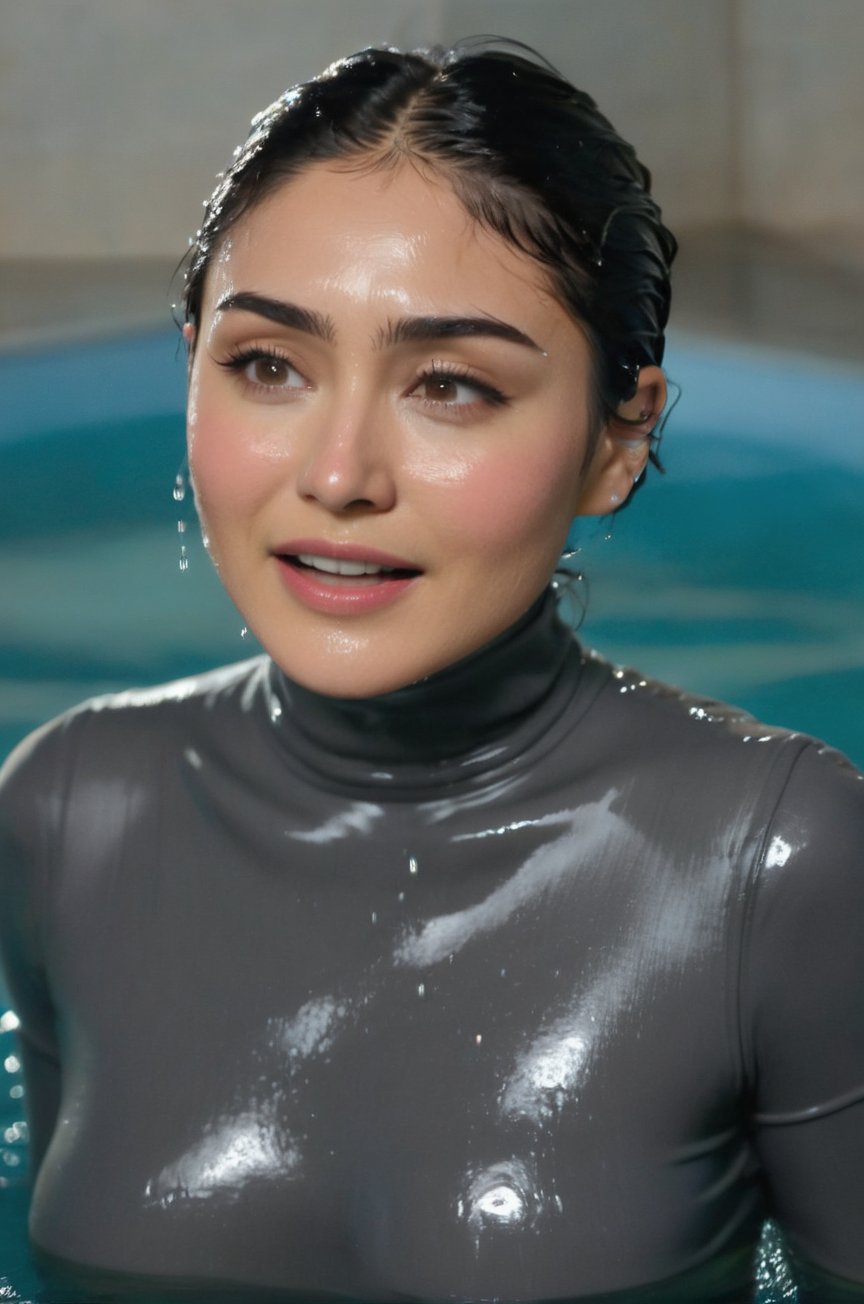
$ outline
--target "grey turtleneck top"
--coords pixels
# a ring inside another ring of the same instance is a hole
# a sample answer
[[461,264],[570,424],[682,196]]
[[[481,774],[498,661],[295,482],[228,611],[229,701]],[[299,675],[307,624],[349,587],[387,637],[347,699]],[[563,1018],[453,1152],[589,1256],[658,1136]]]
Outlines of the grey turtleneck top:
[[752,1298],[752,1254],[765,1214],[775,1216],[815,1285],[801,1300],[864,1299],[864,1189],[864,782],[836,752],[585,656],[546,600],[492,646],[425,682],[376,700],[334,701],[296,687],[266,657],[161,688],[91,701],[31,737],[8,762],[0,794],[4,946],[21,1031],[37,1178],[31,1213],[32,1240],[46,1270],[76,1298],[421,1301],[639,1300],[742,1301]]

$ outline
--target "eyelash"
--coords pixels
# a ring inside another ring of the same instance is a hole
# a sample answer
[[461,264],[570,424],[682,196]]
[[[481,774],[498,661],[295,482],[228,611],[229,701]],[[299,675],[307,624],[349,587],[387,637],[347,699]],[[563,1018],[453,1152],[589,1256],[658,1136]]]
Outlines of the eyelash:
[[[429,367],[417,375],[408,393],[412,393],[427,380],[452,382],[465,384],[476,392],[481,404],[496,407],[507,406],[511,400],[500,389],[477,378],[469,367],[433,360]],[[242,375],[245,368],[255,361],[272,361],[282,363],[302,375],[287,355],[276,348],[251,346],[233,351],[219,366],[238,375],[249,388],[261,392],[280,393],[280,387],[263,385]],[[431,409],[449,408],[455,411],[467,411],[475,407],[475,403],[457,403],[426,398],[419,401]]]
[[[412,386],[412,392],[418,388],[423,382],[428,380],[461,382],[475,391],[479,396],[482,403],[492,406],[506,406],[510,401],[509,397],[496,387],[480,380],[475,376],[469,367],[433,360],[431,366],[417,376]],[[448,407],[466,409],[473,408],[474,404],[458,404],[428,399],[420,400],[432,407]]]
[[237,374],[247,387],[253,390],[279,392],[279,386],[267,386],[249,379],[242,375],[243,370],[250,364],[257,361],[269,361],[283,363],[294,371],[298,370],[288,356],[277,349],[272,347],[265,348],[253,346],[238,349],[228,355],[226,359],[218,363],[220,367]]

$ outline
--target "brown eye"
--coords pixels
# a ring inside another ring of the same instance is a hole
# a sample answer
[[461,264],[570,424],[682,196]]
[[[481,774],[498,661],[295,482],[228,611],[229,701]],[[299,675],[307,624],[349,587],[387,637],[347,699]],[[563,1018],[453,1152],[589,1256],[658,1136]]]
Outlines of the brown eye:
[[[427,400],[450,403],[465,402],[464,392],[468,387],[460,383],[452,376],[433,376],[425,377],[422,383],[422,397]],[[460,398],[460,390],[464,391]]]
[[448,371],[441,368],[436,367],[418,378],[411,394],[433,409],[437,407],[451,415],[465,415],[483,408],[506,404],[508,400],[502,392],[489,384],[457,371]]
[[236,352],[223,361],[218,361],[218,365],[240,378],[248,393],[254,398],[256,393],[262,398],[267,393],[279,399],[280,395],[289,395],[308,388],[307,380],[288,359],[277,352],[254,346]]
[[285,360],[275,356],[262,356],[252,360],[247,364],[246,373],[246,378],[254,383],[268,388],[293,387],[302,382],[297,371]]

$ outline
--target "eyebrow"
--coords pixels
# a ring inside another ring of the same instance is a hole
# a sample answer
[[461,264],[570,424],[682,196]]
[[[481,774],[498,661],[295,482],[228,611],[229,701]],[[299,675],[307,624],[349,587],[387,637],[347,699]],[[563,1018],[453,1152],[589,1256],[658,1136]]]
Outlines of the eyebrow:
[[249,291],[229,295],[218,303],[218,310],[225,312],[235,310],[245,311],[261,316],[278,324],[316,336],[330,343],[335,339],[335,326],[329,317],[291,303]]
[[[538,352],[543,350],[528,335],[516,327],[493,317],[437,316],[406,317],[389,323],[386,329],[378,332],[377,347],[391,347],[399,344],[465,337],[488,337],[502,339]],[[305,332],[332,343],[335,339],[336,331],[331,318],[295,304],[250,291],[228,295],[218,305],[218,311],[247,311],[287,327]]]
[[402,319],[389,324],[386,332],[382,332],[379,337],[379,345],[390,346],[402,343],[475,336],[499,338],[542,353],[540,347],[526,334],[514,326],[492,317],[432,316],[422,316]]

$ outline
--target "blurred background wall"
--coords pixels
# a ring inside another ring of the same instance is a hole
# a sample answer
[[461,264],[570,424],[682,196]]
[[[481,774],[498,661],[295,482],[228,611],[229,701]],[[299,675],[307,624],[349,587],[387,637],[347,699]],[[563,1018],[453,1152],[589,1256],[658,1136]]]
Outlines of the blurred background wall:
[[800,239],[845,259],[864,259],[864,0],[598,0],[0,0],[0,259],[177,257],[183,252],[217,172],[244,135],[250,116],[287,86],[364,44],[449,42],[466,34],[494,32],[533,44],[595,97],[622,133],[634,142],[656,177],[656,189],[673,229],[746,226]]

